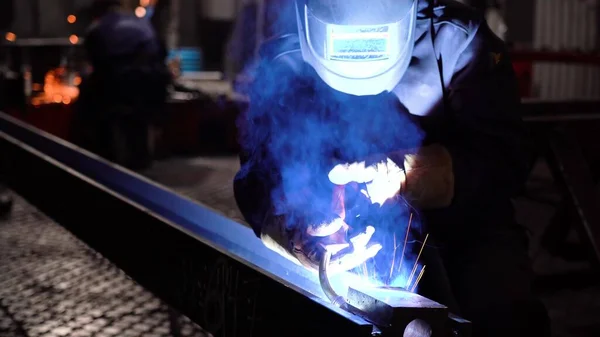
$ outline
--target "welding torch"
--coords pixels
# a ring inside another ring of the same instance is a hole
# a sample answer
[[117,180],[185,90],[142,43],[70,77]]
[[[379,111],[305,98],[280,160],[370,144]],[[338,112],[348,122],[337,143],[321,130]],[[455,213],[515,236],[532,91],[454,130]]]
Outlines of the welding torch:
[[341,296],[337,294],[329,282],[327,270],[331,259],[332,253],[328,250],[326,250],[321,259],[319,266],[319,279],[321,287],[327,297],[333,305],[340,307],[343,309],[348,305],[345,299]]
[[[349,305],[344,297],[336,293],[329,281],[328,270],[330,266],[332,256],[334,253],[334,249],[325,249],[319,264],[319,279],[321,287],[327,298],[336,306],[364,317],[366,315],[362,311]],[[346,254],[360,256],[368,241],[373,234],[375,230],[372,226],[368,226],[366,232],[350,239],[350,247],[344,250]],[[333,211],[340,216],[344,220],[346,216],[345,197],[345,186],[341,185],[337,185],[333,190],[332,207]],[[366,189],[364,184],[355,184],[355,189],[360,190]],[[366,197],[370,199],[368,195],[363,193]],[[368,257],[367,251],[363,251]]]
[[336,292],[329,281],[328,272],[328,268],[332,255],[332,251],[326,251],[321,259],[319,267],[319,280],[323,291],[332,304],[350,313],[363,318],[371,322],[380,327],[387,326],[390,322],[386,322],[384,318],[377,314],[377,312],[369,312],[362,310],[351,304],[350,304],[348,300]]
[[[319,265],[319,279],[321,287],[325,294],[332,304],[345,309],[348,305],[345,299],[341,296],[337,294],[331,285],[328,278],[328,269],[332,255],[331,249],[325,249]],[[343,219],[345,219],[346,212],[345,207],[345,186],[338,185],[333,189],[332,207],[333,211],[339,215]]]
[[336,293],[329,281],[328,274],[328,268],[332,255],[332,251],[326,251],[321,259],[319,267],[319,278],[320,284],[326,296],[331,302],[334,305],[353,314],[379,325],[384,325],[385,323],[379,321],[378,317],[368,313],[352,305],[342,296]]
[[[343,296],[338,295],[329,282],[328,274],[328,270],[333,253],[331,249],[325,249],[319,264],[319,279],[321,287],[326,296],[331,302],[334,305],[348,311],[361,311],[358,309],[354,308],[347,303]],[[332,208],[343,220],[346,214],[345,205],[345,186],[335,186],[333,193]],[[348,248],[354,253],[356,253],[355,247],[355,243],[361,243],[360,241],[356,242],[358,238],[350,239],[352,245]],[[367,235],[371,235],[374,230],[372,227],[367,230]]]

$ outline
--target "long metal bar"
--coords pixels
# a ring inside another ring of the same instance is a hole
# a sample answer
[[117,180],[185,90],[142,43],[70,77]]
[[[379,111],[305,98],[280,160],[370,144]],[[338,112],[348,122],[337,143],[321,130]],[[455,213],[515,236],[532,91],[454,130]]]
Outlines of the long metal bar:
[[325,336],[335,335],[370,336],[373,331],[373,324],[331,305],[321,297],[319,284],[316,276],[265,248],[249,229],[226,218],[209,209],[175,194],[145,179],[83,151],[72,145],[36,130],[0,113],[0,173],[5,176],[10,187],[116,264],[135,280],[217,336],[304,336],[308,335]]
[[580,52],[562,51],[540,50],[515,50],[511,52],[511,60],[517,61],[541,62],[566,63],[581,64],[600,65],[600,53],[596,52]]
[[[323,336],[330,335],[369,336],[380,329],[369,322],[382,323],[376,312],[342,310],[327,301],[317,276],[264,247],[250,228],[236,223],[199,204],[184,198],[144,178],[110,163],[94,155],[0,113],[0,174],[7,176],[10,187],[111,260],[137,281],[208,330],[219,336],[248,336],[255,334],[262,336]],[[420,324],[434,328],[434,336],[445,335],[447,311],[443,306],[414,294],[391,292],[382,301],[388,301],[393,309],[394,321],[385,323],[395,328],[384,327],[384,335],[395,336],[415,319],[425,320]]]
[[536,100],[528,99],[523,101],[521,114],[523,118],[526,122],[531,122],[535,123],[544,122],[557,122],[570,121],[593,120],[600,119],[600,100],[584,100],[564,101]]
[[[405,332],[409,329],[411,323],[420,326],[420,333],[414,332],[408,336],[426,336],[437,337],[449,335],[449,332],[454,333],[449,326],[450,321],[447,307],[416,294],[399,288],[385,288],[355,289],[350,287],[347,298],[348,304],[353,306],[363,312],[372,312],[377,313],[379,319],[382,323],[381,328],[384,333],[391,336],[397,336],[406,335]],[[454,336],[470,336],[466,334],[457,334]],[[465,325],[471,325],[466,320]]]
[[523,118],[525,122],[532,123],[547,123],[570,122],[597,121],[600,120],[600,113],[592,113],[590,114],[572,114],[564,115],[542,116],[529,116]]
[[[24,38],[18,39],[13,42],[2,41],[5,46],[26,47],[34,47],[57,46],[69,46],[74,45],[69,39],[69,37],[61,37],[57,38]],[[78,45],[82,45],[85,38],[79,37],[76,44]]]
[[567,128],[557,128],[546,137],[549,145],[547,157],[555,177],[562,188],[563,194],[579,219],[577,228],[581,237],[593,258],[592,261],[596,267],[600,266],[600,213],[598,209],[600,202],[591,170],[575,138]]

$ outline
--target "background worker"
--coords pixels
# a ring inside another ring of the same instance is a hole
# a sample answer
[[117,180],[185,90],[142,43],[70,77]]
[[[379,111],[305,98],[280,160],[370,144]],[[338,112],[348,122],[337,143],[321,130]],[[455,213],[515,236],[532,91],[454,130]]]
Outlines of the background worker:
[[[281,18],[281,32],[263,44],[247,113],[240,119],[241,167],[234,183],[237,205],[266,246],[314,270],[327,247],[334,247],[333,268],[346,271],[382,255],[389,245],[389,233],[394,226],[405,229],[409,213],[417,216],[422,234],[428,232],[435,243],[425,248],[441,258],[441,265],[425,273],[420,292],[439,301],[473,322],[475,336],[550,336],[546,310],[531,292],[532,275],[525,229],[516,223],[511,199],[523,189],[533,161],[528,135],[519,115],[519,99],[515,77],[503,42],[491,32],[480,13],[456,1],[396,0],[296,0],[293,13],[297,25],[289,26],[290,17]],[[367,218],[375,229],[374,235],[359,219]],[[336,200],[344,201],[343,213],[336,204]],[[343,187],[343,200],[334,192]],[[447,287],[435,281],[448,279]],[[361,236],[360,247],[353,244]],[[371,206],[363,206],[366,197]]]
[[165,62],[166,52],[150,21],[121,10],[121,2],[117,0],[94,0],[90,10],[93,21],[85,37],[85,48],[92,71],[82,84],[77,110],[77,141],[83,146],[117,163],[133,169],[141,169],[147,167],[152,161],[151,147],[149,143],[149,124],[163,113],[167,94],[167,87],[170,81],[170,75]]

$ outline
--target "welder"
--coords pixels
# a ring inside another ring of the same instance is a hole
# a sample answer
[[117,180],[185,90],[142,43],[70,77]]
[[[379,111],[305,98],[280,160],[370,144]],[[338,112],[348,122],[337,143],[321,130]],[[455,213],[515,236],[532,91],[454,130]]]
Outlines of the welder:
[[[317,267],[325,249],[333,250],[336,270],[349,270],[376,256],[383,246],[371,238],[373,230],[353,232],[353,222],[370,210],[355,211],[350,202],[366,195],[378,212],[400,213],[399,208],[414,209],[434,244],[426,246],[441,260],[441,266],[424,274],[422,292],[473,322],[475,336],[549,336],[549,323],[545,307],[532,295],[532,270],[529,259],[526,229],[516,223],[511,199],[520,193],[529,174],[533,158],[528,133],[519,116],[520,101],[510,59],[502,41],[491,32],[480,12],[452,0],[295,0],[292,17],[281,18],[281,33],[268,39],[262,47],[246,113],[240,119],[241,168],[234,181],[235,198],[244,217],[268,247],[312,270]],[[345,201],[346,212],[335,205],[335,191],[342,187],[347,197],[353,186],[361,192]],[[445,288],[436,281],[448,280]],[[373,221],[374,232],[381,231]]]
[[120,0],[94,0],[90,8],[92,23],[87,32],[84,45],[93,72],[83,81],[77,110],[78,128],[75,132],[81,145],[117,163],[133,169],[140,169],[149,165],[152,161],[148,133],[149,125],[163,114],[167,91],[167,87],[170,77],[165,62],[166,53],[150,21],[136,17],[133,13],[122,11]]

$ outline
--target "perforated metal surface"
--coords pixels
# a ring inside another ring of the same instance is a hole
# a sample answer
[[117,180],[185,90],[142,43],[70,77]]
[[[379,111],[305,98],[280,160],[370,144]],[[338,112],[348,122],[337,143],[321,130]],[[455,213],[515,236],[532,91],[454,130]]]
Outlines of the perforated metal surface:
[[216,158],[212,157],[184,158],[179,158],[155,162],[151,168],[141,173],[148,178],[172,189],[178,193],[209,207],[240,223],[245,224],[245,221],[238,208],[234,197],[233,186],[233,181],[236,173],[239,168],[239,160],[237,156],[228,156]]
[[[9,336],[71,336],[75,337],[82,336],[178,336],[209,336],[202,329],[185,317],[176,314],[158,299],[131,280],[120,270],[22,199],[17,196],[12,214],[7,219],[0,219],[0,337]],[[173,325],[180,327],[172,330]]]

